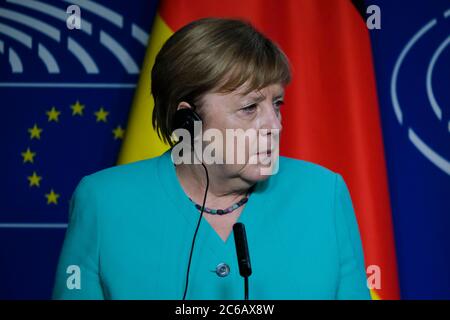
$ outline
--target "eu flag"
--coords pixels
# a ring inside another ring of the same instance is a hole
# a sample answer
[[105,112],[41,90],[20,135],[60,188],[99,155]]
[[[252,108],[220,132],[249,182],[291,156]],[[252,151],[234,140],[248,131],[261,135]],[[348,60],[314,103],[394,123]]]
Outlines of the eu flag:
[[132,5],[123,1],[99,1],[81,0],[65,1],[5,0],[0,5],[0,83],[1,123],[0,128],[2,181],[0,187],[0,299],[50,298],[54,273],[67,222],[68,205],[72,192],[81,177],[115,164],[122,140],[126,132],[126,120],[148,41],[157,1],[134,1]]

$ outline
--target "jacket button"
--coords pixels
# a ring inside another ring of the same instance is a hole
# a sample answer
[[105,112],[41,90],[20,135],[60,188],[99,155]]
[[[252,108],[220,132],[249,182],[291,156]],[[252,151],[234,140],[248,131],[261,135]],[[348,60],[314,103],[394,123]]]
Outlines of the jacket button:
[[223,277],[227,276],[230,272],[230,267],[225,263],[221,263],[217,265],[216,269],[216,273],[219,277]]

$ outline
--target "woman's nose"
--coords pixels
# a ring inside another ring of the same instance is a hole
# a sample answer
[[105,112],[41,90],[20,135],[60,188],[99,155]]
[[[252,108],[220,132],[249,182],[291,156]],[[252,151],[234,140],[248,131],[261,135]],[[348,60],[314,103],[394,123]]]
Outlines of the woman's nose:
[[276,130],[280,131],[282,130],[281,119],[281,115],[279,109],[275,108],[271,103],[269,103],[264,106],[263,118],[261,124],[260,129],[268,129],[270,135],[270,130]]

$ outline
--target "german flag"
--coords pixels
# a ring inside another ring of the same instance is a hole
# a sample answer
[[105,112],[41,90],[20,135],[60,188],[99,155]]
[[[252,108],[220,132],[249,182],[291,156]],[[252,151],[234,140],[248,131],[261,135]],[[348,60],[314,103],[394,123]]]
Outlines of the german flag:
[[399,299],[399,294],[393,233],[384,151],[369,34],[365,20],[351,0],[322,1],[308,0],[233,0],[221,1],[199,0],[162,0],[151,34],[151,38],[129,120],[126,135],[118,163],[126,163],[160,155],[169,147],[161,142],[151,124],[153,102],[150,92],[150,73],[157,53],[167,39],[177,30],[191,21],[206,17],[242,18],[249,21],[258,29],[279,45],[289,58],[292,66],[293,80],[286,91],[280,154],[317,163],[341,174],[349,186],[359,224],[368,270],[381,270],[381,287],[372,288],[372,297],[376,299]]

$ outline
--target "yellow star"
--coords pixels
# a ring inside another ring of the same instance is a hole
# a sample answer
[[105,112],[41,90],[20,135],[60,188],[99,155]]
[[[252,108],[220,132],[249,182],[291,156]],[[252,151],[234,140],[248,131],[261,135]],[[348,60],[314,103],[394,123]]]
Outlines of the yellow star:
[[42,133],[43,129],[39,128],[35,123],[33,128],[29,128],[28,131],[30,134],[30,139],[31,139],[35,138],[40,139],[41,131]]
[[125,131],[124,131],[120,125],[118,126],[113,130],[112,130],[114,137],[115,140],[119,139],[123,139]]
[[58,203],[58,199],[60,196],[59,194],[55,193],[53,189],[51,189],[49,193],[44,196],[47,198],[47,204],[51,204],[52,203],[56,205]]
[[29,149],[28,147],[26,151],[21,153],[21,154],[23,157],[23,163],[29,162],[33,163],[34,161],[34,156],[37,154],[33,152]]
[[105,122],[108,120],[106,119],[109,113],[110,112],[105,111],[103,107],[101,107],[98,111],[93,114],[95,114],[97,119],[96,120],[97,122],[101,121]]
[[33,172],[33,175],[27,177],[30,183],[29,185],[30,187],[35,186],[39,187],[40,185],[40,181],[42,178],[42,177],[37,175],[36,172]]
[[59,120],[58,118],[61,112],[59,111],[54,107],[53,106],[51,110],[46,112],[46,113],[48,116],[48,120],[49,122],[52,121],[58,122]]
[[80,104],[80,103],[78,100],[75,104],[71,105],[72,113],[73,116],[78,115],[82,116],[83,115],[83,111],[85,107],[84,105]]

